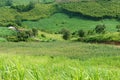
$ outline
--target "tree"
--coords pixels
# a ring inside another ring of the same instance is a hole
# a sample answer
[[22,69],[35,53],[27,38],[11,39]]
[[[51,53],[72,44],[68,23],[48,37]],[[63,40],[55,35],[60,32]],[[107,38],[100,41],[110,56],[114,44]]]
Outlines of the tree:
[[63,39],[65,40],[69,40],[71,35],[69,30],[65,29],[64,29],[62,33],[63,35]]

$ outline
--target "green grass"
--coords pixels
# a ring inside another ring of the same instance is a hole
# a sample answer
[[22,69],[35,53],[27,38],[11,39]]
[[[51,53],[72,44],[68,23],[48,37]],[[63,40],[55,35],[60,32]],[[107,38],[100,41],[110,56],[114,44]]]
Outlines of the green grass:
[[6,27],[0,27],[0,37],[6,38],[4,37],[12,36],[18,34],[16,32],[11,30]]
[[41,19],[38,21],[25,21],[24,20],[23,25],[25,25],[31,28],[31,27],[35,27],[39,29],[43,29],[47,31],[56,32],[60,31],[61,29],[66,28],[70,30],[71,31],[75,31],[81,29],[86,30],[90,30],[94,29],[96,25],[101,24],[105,24],[107,28],[105,29],[108,31],[116,31],[116,25],[120,24],[120,22],[116,20],[112,19],[105,19],[101,21],[87,20],[89,19],[78,18],[73,16],[72,18],[69,18],[69,16],[65,14],[61,13],[57,13],[52,16],[48,18],[42,19]]
[[11,43],[5,42],[7,43],[1,43],[0,46],[0,78],[6,80],[46,80],[50,79],[55,80],[94,80],[119,80],[120,78],[120,52],[120,47],[118,46],[113,45],[95,44],[90,44],[75,42],[61,42],[41,43],[36,42],[32,43],[26,43],[22,42],[18,43]]
[[15,23],[16,18],[14,17],[19,16],[21,17],[21,20],[37,20],[43,18],[49,17],[51,15],[55,12],[56,12],[56,7],[55,9],[54,4],[36,4],[34,9],[31,10],[27,12],[21,12],[21,13],[16,11],[16,10],[11,8],[7,6],[3,7],[0,7],[0,15],[1,13],[0,18],[0,26],[7,26],[7,25]]
[[[41,31],[39,31],[38,34],[38,38],[44,39],[42,38],[47,39],[45,38],[49,39],[52,39],[60,41],[63,41],[62,36],[61,34],[56,34],[48,33]],[[40,36],[43,35],[45,37]],[[41,41],[41,40],[40,39],[40,41]]]

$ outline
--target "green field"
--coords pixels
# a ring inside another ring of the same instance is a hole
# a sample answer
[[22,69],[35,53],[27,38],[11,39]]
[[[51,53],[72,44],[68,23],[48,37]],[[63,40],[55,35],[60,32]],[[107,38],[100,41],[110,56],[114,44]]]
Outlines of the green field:
[[37,27],[35,28],[46,30],[46,31],[57,32],[64,28],[69,29],[71,31],[75,31],[80,29],[87,30],[91,30],[95,28],[97,26],[95,25],[104,24],[106,25],[106,30],[109,31],[116,31],[116,25],[120,24],[120,22],[114,19],[108,19],[100,20],[96,21],[82,18],[78,16],[78,18],[73,16],[71,19],[68,15],[67,15],[63,13],[57,13],[52,16],[48,18],[42,19],[41,19],[38,21],[25,21],[24,20],[23,25],[30,27]]
[[0,46],[0,76],[1,80],[49,80],[47,79],[54,80],[100,80],[119,80],[120,78],[120,47],[118,46],[113,45],[95,44],[84,43],[72,42],[62,42],[38,43],[39,42],[26,43],[22,42],[18,43],[10,43],[6,42],[8,43],[1,43]]
[[[0,80],[120,80],[120,4],[120,0],[95,0],[89,1],[83,0],[79,0],[81,2],[76,2],[77,0],[0,0]],[[16,28],[16,30],[8,29],[9,26],[12,26]]]

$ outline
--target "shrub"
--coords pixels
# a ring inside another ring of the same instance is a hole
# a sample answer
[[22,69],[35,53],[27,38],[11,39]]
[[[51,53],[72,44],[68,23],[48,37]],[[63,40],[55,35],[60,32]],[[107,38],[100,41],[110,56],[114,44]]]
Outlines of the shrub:
[[97,25],[94,30],[95,30],[96,33],[104,33],[105,31],[106,26],[104,25]]
[[38,34],[38,30],[36,28],[32,28],[33,36],[37,36]]
[[43,34],[41,34],[41,37],[45,38],[46,36]]
[[117,25],[116,28],[119,33],[120,31],[120,25]]
[[18,41],[27,41],[27,39],[31,37],[33,34],[31,30],[21,30],[23,31],[18,31],[17,37],[18,39]]
[[87,35],[91,35],[95,34],[94,31],[95,30],[88,30]]
[[63,39],[66,40],[70,39],[71,34],[69,30],[65,29],[64,29],[62,33],[63,33]]
[[85,32],[83,30],[79,30],[78,33],[79,38],[80,37],[84,37],[85,36]]
[[7,39],[8,41],[13,42],[18,42],[18,40],[17,36],[8,36]]

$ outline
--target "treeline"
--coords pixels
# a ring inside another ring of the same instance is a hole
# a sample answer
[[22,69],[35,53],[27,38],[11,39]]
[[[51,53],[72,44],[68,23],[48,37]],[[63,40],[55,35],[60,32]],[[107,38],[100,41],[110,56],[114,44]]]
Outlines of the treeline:
[[107,32],[106,29],[106,25],[102,24],[104,25],[96,25],[96,27],[94,29],[86,31],[81,29],[77,31],[72,32],[72,33],[67,29],[62,29],[59,33],[63,34],[63,36],[62,36],[64,40],[69,40],[78,41],[85,42],[100,43],[106,43],[111,42],[109,43],[114,42],[112,43],[120,42],[120,25],[116,25],[116,32],[112,32],[111,34],[111,32]]

